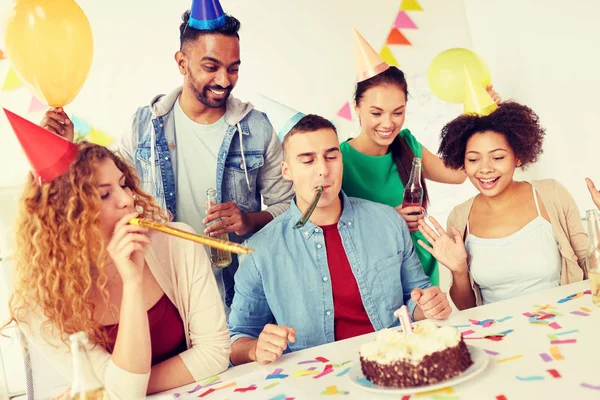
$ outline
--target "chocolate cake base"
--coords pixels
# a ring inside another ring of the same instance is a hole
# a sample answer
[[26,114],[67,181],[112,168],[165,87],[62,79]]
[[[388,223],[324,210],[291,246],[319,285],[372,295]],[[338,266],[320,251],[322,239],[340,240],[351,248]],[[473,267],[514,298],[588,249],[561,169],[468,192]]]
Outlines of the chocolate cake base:
[[473,364],[469,351],[462,338],[458,345],[432,354],[424,357],[422,361],[416,365],[406,361],[399,361],[388,364],[381,364],[375,361],[366,360],[361,355],[360,359],[363,375],[372,382],[380,386],[401,387],[401,388],[422,386],[441,382],[457,376]]

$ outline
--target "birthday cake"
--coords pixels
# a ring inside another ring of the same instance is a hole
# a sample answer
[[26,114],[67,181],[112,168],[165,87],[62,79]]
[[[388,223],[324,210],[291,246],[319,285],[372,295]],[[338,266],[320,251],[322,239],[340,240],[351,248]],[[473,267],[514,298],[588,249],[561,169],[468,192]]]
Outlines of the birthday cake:
[[375,339],[362,345],[359,352],[362,371],[365,377],[377,385],[406,388],[428,385],[444,381],[459,375],[474,363],[459,331],[452,327],[439,327],[433,322],[426,320],[415,326],[412,332],[406,335],[401,331],[386,329],[379,331]]

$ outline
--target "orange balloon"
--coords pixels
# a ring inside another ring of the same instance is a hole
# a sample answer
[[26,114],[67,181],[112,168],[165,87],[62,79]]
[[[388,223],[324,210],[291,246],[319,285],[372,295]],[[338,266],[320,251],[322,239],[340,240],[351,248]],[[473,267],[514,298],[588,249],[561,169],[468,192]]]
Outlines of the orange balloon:
[[37,97],[51,107],[62,107],[71,102],[79,92],[85,81],[91,66],[93,55],[93,42],[91,28],[87,18],[79,6],[72,0],[13,0],[5,26],[5,52],[15,71],[26,85],[30,87]]

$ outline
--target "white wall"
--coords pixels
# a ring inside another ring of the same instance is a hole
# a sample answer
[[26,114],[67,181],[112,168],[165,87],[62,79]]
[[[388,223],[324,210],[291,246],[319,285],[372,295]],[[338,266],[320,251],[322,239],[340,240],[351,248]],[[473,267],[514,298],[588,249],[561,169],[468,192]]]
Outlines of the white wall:
[[593,0],[579,0],[568,2],[560,0],[464,0],[467,17],[475,50],[485,59],[492,73],[493,79],[501,89],[503,96],[528,105],[539,114],[541,122],[547,129],[543,155],[540,161],[523,174],[527,179],[555,178],[565,185],[575,199],[583,216],[585,209],[594,207],[583,179],[588,175],[600,185],[600,163],[597,155],[600,145],[600,131],[598,124],[597,98],[600,88],[598,41],[600,37],[600,25],[597,18],[600,13],[600,2]]

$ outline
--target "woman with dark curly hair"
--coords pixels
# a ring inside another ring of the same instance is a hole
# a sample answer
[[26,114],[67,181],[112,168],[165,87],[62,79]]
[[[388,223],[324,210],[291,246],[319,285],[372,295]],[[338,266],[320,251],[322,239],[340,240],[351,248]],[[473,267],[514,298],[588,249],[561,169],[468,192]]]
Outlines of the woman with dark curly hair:
[[439,152],[445,165],[456,170],[464,170],[472,183],[481,193],[451,210],[448,220],[450,235],[431,217],[435,231],[421,221],[419,229],[431,244],[418,243],[452,271],[453,283],[449,293],[459,309],[499,301],[581,280],[586,276],[584,255],[587,245],[587,236],[583,228],[580,215],[573,198],[561,184],[551,179],[528,182],[514,181],[514,173],[517,168],[525,168],[536,161],[541,153],[545,130],[539,123],[538,116],[528,107],[512,102],[504,102],[488,116],[469,114],[458,117],[443,128]]
[[[145,398],[146,394],[188,384],[227,369],[230,345],[221,298],[205,250],[194,243],[155,232],[148,232],[147,228],[127,224],[135,216],[166,222],[167,218],[149,195],[142,192],[135,171],[111,151],[101,146],[85,142],[73,144],[12,114],[10,122],[26,128],[16,134],[21,138],[34,136],[40,140],[50,135],[49,142],[65,141],[67,152],[55,155],[63,167],[42,170],[34,167],[22,195],[16,234],[15,262],[18,276],[9,304],[11,318],[49,362],[70,381],[73,375],[73,365],[67,342],[70,335],[82,331],[87,334],[89,359],[96,374],[110,394],[123,399]],[[188,225],[173,224],[181,229],[191,230]]]

